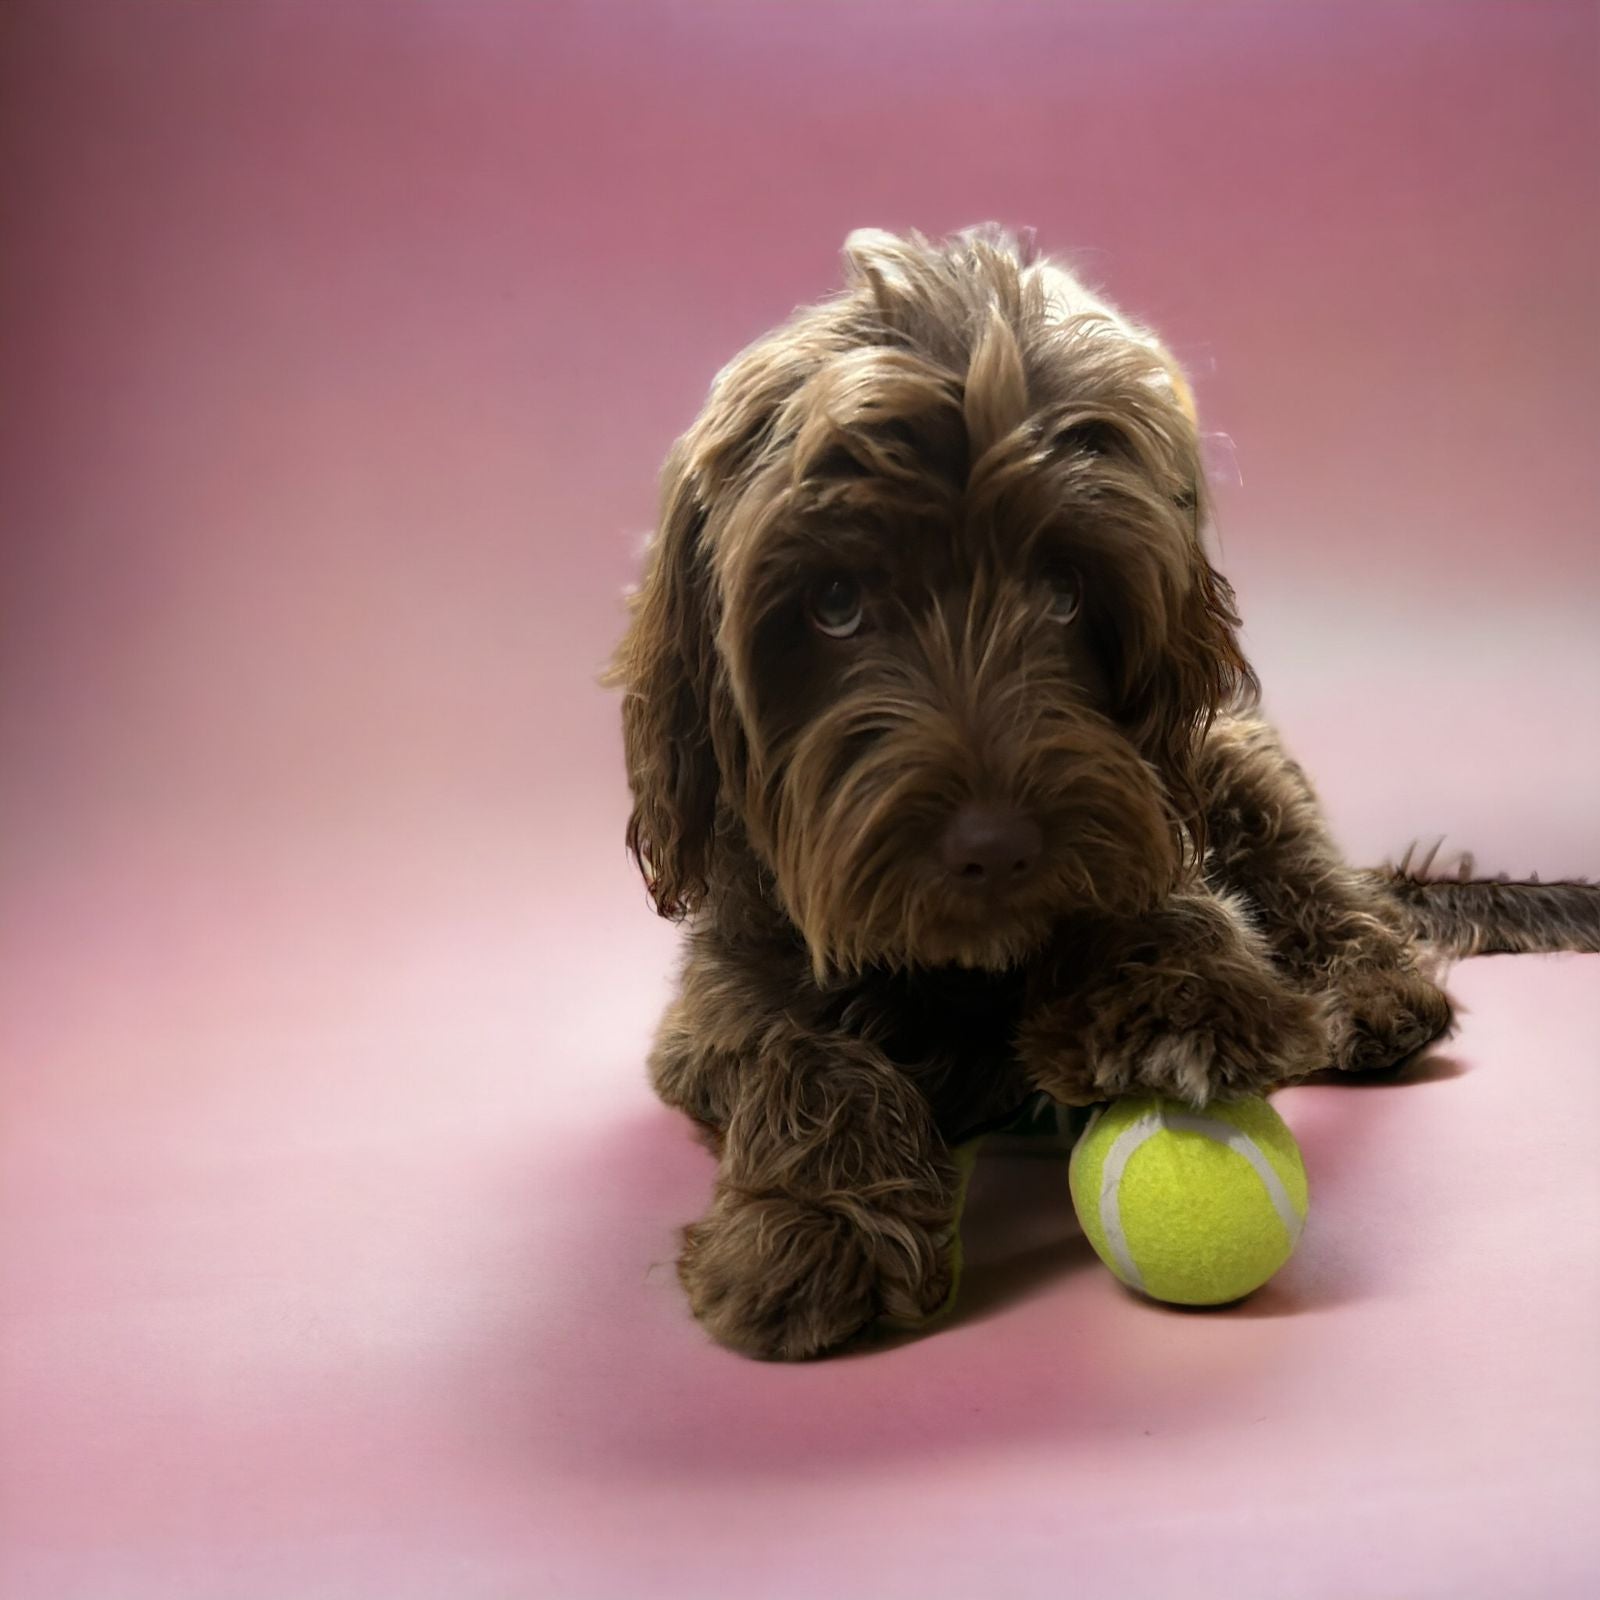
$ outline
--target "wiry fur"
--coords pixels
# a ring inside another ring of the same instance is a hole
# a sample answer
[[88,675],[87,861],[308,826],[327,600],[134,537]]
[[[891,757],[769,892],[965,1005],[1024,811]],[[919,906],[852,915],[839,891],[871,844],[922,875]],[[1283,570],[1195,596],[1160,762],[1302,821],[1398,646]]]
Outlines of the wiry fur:
[[[1044,1092],[1080,1104],[1146,1086],[1192,1100],[1264,1090],[1328,1065],[1365,1070],[1398,1062],[1450,1028],[1451,1009],[1428,964],[1452,949],[1596,947],[1600,892],[1588,886],[1447,885],[1349,868],[1331,843],[1309,784],[1253,709],[1256,682],[1238,647],[1232,593],[1202,546],[1205,500],[1189,389],[1156,340],[1015,240],[989,229],[941,245],[871,233],[851,239],[846,292],[797,316],[730,364],[667,466],[660,528],[616,663],[634,808],[627,836],[660,912],[691,921],[681,993],[661,1025],[651,1063],[658,1092],[707,1127],[722,1154],[714,1206],[688,1233],[679,1268],[696,1313],[719,1340],[759,1356],[801,1357],[832,1349],[881,1315],[916,1318],[942,1303],[949,1288],[956,1188],[950,1145]],[[958,808],[1004,805],[1037,822],[1042,851],[1008,893],[981,897],[939,865],[941,833]],[[845,640],[808,623],[808,594],[841,573],[865,595],[866,624]],[[1066,572],[1079,587],[1081,611],[1065,623],[1045,603]]]
[[1411,934],[1420,941],[1456,956],[1497,953],[1600,952],[1600,887],[1586,880],[1541,881],[1537,875],[1524,880],[1474,878],[1472,856],[1462,856],[1454,875],[1431,877],[1436,848],[1413,866],[1414,851],[1408,851],[1398,866],[1369,875],[1390,900],[1399,902]]

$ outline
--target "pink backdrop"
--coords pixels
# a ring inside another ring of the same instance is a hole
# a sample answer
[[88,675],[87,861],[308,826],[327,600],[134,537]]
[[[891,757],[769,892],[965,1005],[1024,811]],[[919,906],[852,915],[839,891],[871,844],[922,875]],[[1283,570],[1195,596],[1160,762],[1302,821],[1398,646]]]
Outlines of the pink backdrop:
[[979,1174],[965,1314],[935,1339],[801,1370],[753,1366],[710,1347],[687,1317],[670,1270],[674,1228],[703,1202],[710,1163],[645,1090],[641,1060],[675,947],[624,862],[616,709],[596,687],[666,447],[732,350],[834,278],[850,227],[1026,222],[1164,332],[1194,372],[1216,459],[1223,545],[1270,699],[1354,854],[1373,859],[1441,831],[1497,869],[1600,870],[1599,452],[1596,443],[1600,14],[1592,4],[1249,6],[563,4],[13,0],[0,15],[0,737],[0,1597],[13,1600],[863,1595],[1580,1596],[1600,1587],[1600,1267],[1600,957],[1474,962],[1458,970],[1464,1028],[1416,1084],[1285,1095],[1313,1175],[1314,1221],[1297,1262],[1243,1312],[1178,1317],[1123,1296],[1073,1236],[1056,1167],[998,1158]]

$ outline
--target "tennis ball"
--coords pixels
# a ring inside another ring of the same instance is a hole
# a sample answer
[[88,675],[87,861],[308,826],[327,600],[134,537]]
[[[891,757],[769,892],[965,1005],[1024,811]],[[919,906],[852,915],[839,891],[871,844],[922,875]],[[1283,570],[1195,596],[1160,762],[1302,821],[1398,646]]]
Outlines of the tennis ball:
[[1298,1147],[1283,1120],[1262,1098],[1216,1103],[1200,1113],[1177,1101],[1147,1096],[1123,1098],[1099,1110],[1073,1149],[1069,1182],[1077,1215],[1094,1250],[1124,1284],[1155,1299],[1181,1305],[1217,1305],[1236,1300],[1259,1288],[1288,1260],[1298,1240],[1307,1210],[1307,1180]]

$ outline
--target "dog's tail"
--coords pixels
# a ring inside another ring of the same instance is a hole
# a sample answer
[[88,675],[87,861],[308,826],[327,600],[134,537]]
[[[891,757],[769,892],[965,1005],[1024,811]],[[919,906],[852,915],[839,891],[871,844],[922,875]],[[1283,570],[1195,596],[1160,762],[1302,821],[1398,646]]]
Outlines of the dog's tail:
[[1600,952],[1600,884],[1581,879],[1543,882],[1535,875],[1524,881],[1475,877],[1472,856],[1464,856],[1453,875],[1432,875],[1437,845],[1413,865],[1414,845],[1397,864],[1369,874],[1410,920],[1416,936],[1447,955],[1459,957],[1491,953]]

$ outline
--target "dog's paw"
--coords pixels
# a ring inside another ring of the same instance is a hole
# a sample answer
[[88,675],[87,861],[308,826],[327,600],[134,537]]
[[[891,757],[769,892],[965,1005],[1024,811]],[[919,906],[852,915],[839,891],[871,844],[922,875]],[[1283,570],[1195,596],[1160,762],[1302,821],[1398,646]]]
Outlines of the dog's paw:
[[880,1316],[915,1324],[939,1310],[950,1296],[953,1267],[951,1238],[937,1236],[922,1225],[864,1205],[826,1206],[777,1197],[747,1198],[723,1195],[706,1218],[687,1228],[678,1270],[696,1316],[714,1338],[734,1350],[763,1359],[809,1359],[840,1347]]
[[1200,977],[1163,974],[1159,983],[1132,986],[1116,1007],[1096,1018],[1089,1053],[1097,1088],[1104,1099],[1140,1092],[1157,1093],[1201,1106],[1213,1099],[1263,1094],[1328,1065],[1329,1049],[1324,1003],[1269,981],[1251,982],[1235,979],[1216,987]]
[[1342,972],[1331,994],[1330,1033],[1333,1066],[1346,1072],[1375,1072],[1394,1067],[1451,1030],[1454,1015],[1448,996],[1438,986],[1416,972],[1389,969]]

